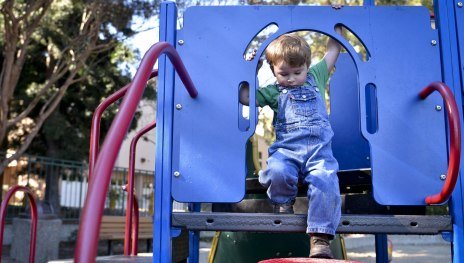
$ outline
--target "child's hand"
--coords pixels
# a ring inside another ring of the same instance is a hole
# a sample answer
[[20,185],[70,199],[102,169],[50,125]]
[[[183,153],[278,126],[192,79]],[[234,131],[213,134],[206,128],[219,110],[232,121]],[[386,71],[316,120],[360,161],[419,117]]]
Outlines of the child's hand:
[[247,61],[252,61],[256,55],[257,51],[255,48],[250,55],[249,53],[246,58]]
[[[252,61],[255,57],[257,53],[257,51],[258,50],[254,49],[251,54],[247,55],[246,60],[248,61]],[[260,69],[263,63],[263,59],[260,58],[258,62],[258,69]]]
[[333,3],[332,8],[338,10],[342,8],[344,6],[341,4],[334,4]]

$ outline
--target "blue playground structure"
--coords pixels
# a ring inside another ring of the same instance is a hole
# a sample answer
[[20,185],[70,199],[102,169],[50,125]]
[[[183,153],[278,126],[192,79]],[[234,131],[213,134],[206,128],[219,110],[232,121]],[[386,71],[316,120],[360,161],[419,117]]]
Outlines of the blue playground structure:
[[[376,235],[377,262],[387,262],[386,234],[444,234],[451,237],[453,262],[464,262],[463,178],[458,176],[461,153],[462,94],[464,86],[464,7],[461,1],[434,1],[434,18],[425,7],[375,6],[373,1],[364,1],[364,6],[347,6],[337,10],[327,6],[201,6],[188,8],[183,17],[183,29],[177,29],[177,8],[173,2],[161,3],[160,41],[147,52],[133,81],[128,88],[123,102],[96,160],[81,220],[74,262],[94,262],[96,257],[96,247],[106,191],[114,162],[155,61],[159,58],[155,193],[153,240],[153,262],[172,262],[172,239],[184,231],[189,231],[190,238],[188,262],[198,262],[199,231],[276,232],[305,232],[306,214],[283,215],[264,213],[199,212],[200,203],[237,203],[243,199],[249,188],[250,180],[246,179],[246,143],[256,130],[257,110],[250,110],[249,119],[243,118],[238,96],[240,84],[246,82],[255,88],[258,59],[248,61],[243,58],[247,48],[256,35],[271,24],[279,28],[264,41],[256,53],[261,55],[269,43],[283,33],[303,30],[319,32],[337,40],[348,51],[339,58],[330,86],[331,121],[335,134],[333,145],[334,154],[340,164],[339,176],[342,190],[348,200],[356,186],[363,185],[362,191],[371,193],[378,207],[393,207],[390,213],[373,214],[368,206],[355,213],[343,214],[337,233],[368,233]],[[335,25],[341,25],[357,37],[367,52],[366,60],[362,59],[348,40],[334,32]],[[425,215],[420,208],[447,203],[450,215]],[[172,200],[191,204],[191,212],[172,212]],[[255,109],[255,92],[250,92],[251,109]],[[408,211],[397,214],[391,212],[402,210]]]

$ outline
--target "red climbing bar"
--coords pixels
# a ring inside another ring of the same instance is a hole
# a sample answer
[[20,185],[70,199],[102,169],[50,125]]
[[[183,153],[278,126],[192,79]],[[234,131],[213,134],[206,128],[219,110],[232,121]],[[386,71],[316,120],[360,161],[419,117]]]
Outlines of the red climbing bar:
[[[31,225],[30,243],[29,262],[32,263],[35,261],[35,249],[38,218],[37,215],[37,208],[35,200],[35,196],[33,192],[29,188],[22,186],[16,185],[9,189],[1,204],[0,211],[0,244],[3,244],[4,229],[7,209],[9,201],[13,195],[18,191],[24,192],[28,197],[31,208],[31,219],[32,227]],[[1,262],[2,250],[2,245],[0,245],[0,260]]]
[[437,91],[440,93],[444,100],[449,122],[450,140],[450,147],[448,169],[445,183],[440,193],[426,197],[424,201],[428,204],[439,204],[445,202],[451,195],[455,187],[459,175],[461,152],[461,130],[459,112],[453,94],[448,86],[441,82],[434,82],[430,84],[419,93],[420,98],[423,99],[427,98],[432,92]]
[[92,179],[90,183],[81,216],[79,229],[75,253],[75,263],[86,263],[95,262],[99,233],[106,195],[108,188],[112,171],[123,140],[129,127],[135,113],[138,104],[141,98],[147,81],[151,73],[153,67],[156,61],[161,54],[166,54],[169,58],[191,97],[195,99],[198,93],[177,52],[173,46],[166,42],[159,42],[151,47],[145,55],[130,87],[126,92],[119,111],[110,128],[95,163],[92,173]]
[[89,161],[89,176],[88,181],[90,182],[92,176],[93,170],[98,154],[99,146],[100,128],[101,118],[104,111],[112,104],[116,101],[124,96],[127,90],[130,86],[130,83],[104,100],[96,109],[93,115],[90,133],[90,138]]
[[[128,186],[127,193],[128,191],[126,206],[126,211],[131,211],[131,207],[133,206],[134,187],[134,179],[136,148],[139,138],[149,131],[156,127],[156,120],[148,125],[138,132],[137,132],[131,142],[130,149],[129,163],[128,176]],[[126,212],[125,232],[124,249],[124,255],[128,255],[131,250],[130,245],[131,247],[130,236],[131,238],[132,213]],[[138,210],[133,212],[138,215]]]
[[[96,109],[94,113],[92,118],[92,122],[90,134],[90,138],[89,161],[89,183],[93,170],[98,154],[99,146],[100,128],[101,118],[104,111],[112,104],[121,98],[126,94],[127,90],[131,85],[130,83],[107,98],[101,103],[99,105]],[[149,80],[157,76],[158,76],[158,70],[156,69],[151,72]]]

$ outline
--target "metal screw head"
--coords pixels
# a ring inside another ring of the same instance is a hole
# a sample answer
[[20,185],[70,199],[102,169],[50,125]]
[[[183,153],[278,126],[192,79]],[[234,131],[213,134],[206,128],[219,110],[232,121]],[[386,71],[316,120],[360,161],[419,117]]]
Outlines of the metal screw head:
[[435,107],[436,111],[441,111],[442,110],[442,106],[440,105],[436,105]]
[[175,108],[178,110],[181,110],[182,109],[182,105],[180,104],[176,104]]
[[181,45],[185,44],[184,43],[184,40],[178,40],[178,44]]
[[435,40],[431,40],[431,44],[432,46],[436,46],[437,45],[437,41]]
[[176,177],[179,177],[181,175],[179,171],[176,171],[172,174]]
[[440,175],[440,179],[443,180],[445,180],[447,176],[445,174],[441,174],[443,175]]
[[461,8],[464,6],[463,2],[458,2],[457,5],[460,9]]

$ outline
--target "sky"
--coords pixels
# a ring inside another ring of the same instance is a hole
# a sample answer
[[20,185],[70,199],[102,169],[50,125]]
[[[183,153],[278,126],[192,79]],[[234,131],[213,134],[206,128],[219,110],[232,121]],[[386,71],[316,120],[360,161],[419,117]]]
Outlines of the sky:
[[158,16],[151,18],[147,20],[144,20],[140,18],[136,20],[133,27],[136,31],[141,31],[133,37],[127,40],[128,44],[137,49],[140,55],[140,58],[137,58],[135,64],[129,66],[132,76],[134,76],[137,69],[142,59],[144,54],[147,52],[150,47],[159,41],[159,27]]

